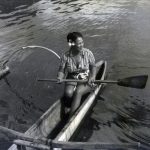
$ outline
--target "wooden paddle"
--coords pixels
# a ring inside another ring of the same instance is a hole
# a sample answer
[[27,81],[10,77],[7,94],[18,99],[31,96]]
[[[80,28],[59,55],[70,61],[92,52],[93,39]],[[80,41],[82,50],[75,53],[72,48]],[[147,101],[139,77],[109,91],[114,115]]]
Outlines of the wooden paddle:
[[[148,75],[140,75],[138,76],[134,76],[121,79],[115,80],[117,81],[109,80],[95,80],[94,83],[105,83],[116,84],[120,86],[123,86],[128,87],[141,89],[145,88],[148,77]],[[62,79],[61,83],[62,82],[72,82],[85,83],[89,81],[87,80],[82,80],[66,79]],[[57,79],[36,79],[39,81],[44,81],[55,82],[59,82],[59,80]]]

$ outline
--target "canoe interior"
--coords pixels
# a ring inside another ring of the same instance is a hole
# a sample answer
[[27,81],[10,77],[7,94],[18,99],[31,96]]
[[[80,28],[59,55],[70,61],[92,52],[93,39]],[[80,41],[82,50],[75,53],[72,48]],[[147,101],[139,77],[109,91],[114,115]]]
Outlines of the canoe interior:
[[[63,114],[62,109],[60,105],[61,104],[60,100],[58,100],[59,102],[57,106],[56,104],[55,111],[56,112],[52,112],[50,119],[52,117],[51,121],[50,125],[51,124],[50,128],[49,131],[50,131],[48,136],[47,137],[51,139],[55,139],[56,138],[58,133],[60,132],[66,123],[67,122],[67,118],[66,118],[63,116],[61,115]],[[106,65],[106,62],[103,62],[101,61],[96,64],[97,66],[97,71],[96,80],[100,80],[102,77],[103,76]],[[83,103],[85,99],[89,96],[89,93],[85,94],[87,95],[84,95],[81,101],[81,103]],[[51,122],[52,124],[52,122],[54,119],[55,118],[55,124],[53,124],[53,126],[52,126]],[[56,117],[54,117],[53,116],[54,116]]]
[[[62,116],[62,107],[60,99],[59,99],[41,116],[39,120],[28,129],[25,133],[26,135],[30,135],[30,136],[35,138],[40,139],[44,137],[46,138],[55,139],[57,134],[59,133],[66,123],[67,119],[61,119],[65,117]],[[102,79],[103,73],[105,72],[106,66],[106,62],[101,61],[96,64],[97,66],[97,72],[96,79]],[[15,144],[14,144],[7,150],[17,150],[17,148]],[[86,95],[85,95],[83,99],[84,99],[90,95],[88,94]]]
[[[56,139],[57,141],[58,137],[58,133],[63,132],[63,126],[65,129],[67,125],[66,124],[67,120],[68,122],[67,118],[64,117],[62,120],[61,116],[62,118],[61,113],[62,115],[63,113],[60,109],[59,111],[61,114],[58,114],[57,114],[59,122],[58,123],[49,135],[48,138],[52,139]],[[99,61],[96,65],[97,69],[97,73],[96,78],[98,80],[102,79],[102,75],[103,76],[105,71],[104,71],[106,68],[106,62]],[[78,115],[78,111],[80,111],[81,108],[82,110],[82,105],[88,97],[90,93],[88,93],[82,97],[81,103],[81,107],[73,117],[71,118],[74,119],[74,116]],[[71,123],[68,123],[68,127],[69,125]],[[61,108],[60,106],[59,108]],[[65,128],[64,126],[65,124]]]
[[[94,90],[85,96],[87,97],[84,97],[84,100],[80,107],[78,109],[71,118],[72,119],[68,120],[67,125],[66,123],[63,129],[62,127],[62,129],[56,137],[55,140],[58,141],[65,141],[63,142],[70,140],[71,136],[72,138],[73,136],[81,124],[81,123],[86,115],[89,113],[95,102],[96,96],[97,96],[99,92],[102,87],[102,84],[97,84],[97,86],[93,89]],[[104,80],[105,76],[107,63],[101,61],[96,64],[97,66],[97,74],[96,79],[99,80]]]
[[[97,67],[97,71],[96,80],[98,80],[105,79],[105,75],[106,71],[105,73],[106,69],[106,62],[103,63],[103,64]],[[69,141],[71,141],[75,138],[79,131],[78,130],[70,137]],[[89,109],[89,110],[84,117],[85,118],[86,116],[90,116],[91,112],[92,114],[92,109]],[[87,94],[83,96],[83,100],[85,100],[87,97],[88,99],[89,94],[90,93]],[[91,108],[95,106],[96,102],[95,100],[91,106],[90,105]],[[83,123],[85,119],[84,119],[83,119],[78,127],[79,129],[81,125],[82,127],[82,123]],[[99,90],[99,94],[95,96],[98,96],[100,94],[101,90]],[[101,89],[102,87],[104,85],[101,85]],[[84,101],[81,102],[83,103]]]

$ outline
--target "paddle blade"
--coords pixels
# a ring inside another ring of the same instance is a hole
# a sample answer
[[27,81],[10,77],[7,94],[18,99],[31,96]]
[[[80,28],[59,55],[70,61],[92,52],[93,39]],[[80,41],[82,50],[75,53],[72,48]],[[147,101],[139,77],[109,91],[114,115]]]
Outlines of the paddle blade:
[[122,79],[119,79],[117,84],[121,86],[129,87],[133,88],[137,88],[141,89],[145,88],[148,77],[148,75],[142,75],[140,76],[135,76]]

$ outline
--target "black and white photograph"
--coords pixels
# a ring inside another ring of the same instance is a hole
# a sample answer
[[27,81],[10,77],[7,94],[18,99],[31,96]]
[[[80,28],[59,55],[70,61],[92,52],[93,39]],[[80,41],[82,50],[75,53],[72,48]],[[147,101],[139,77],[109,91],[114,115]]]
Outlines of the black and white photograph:
[[150,68],[150,0],[0,0],[0,150],[150,150],[150,84],[149,80]]

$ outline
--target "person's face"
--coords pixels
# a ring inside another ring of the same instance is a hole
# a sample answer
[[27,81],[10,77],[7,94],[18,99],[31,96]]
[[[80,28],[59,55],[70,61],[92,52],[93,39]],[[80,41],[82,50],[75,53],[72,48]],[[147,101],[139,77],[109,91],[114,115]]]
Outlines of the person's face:
[[75,43],[74,47],[79,51],[81,51],[84,45],[84,43],[83,38],[79,37],[78,37],[75,42]]

